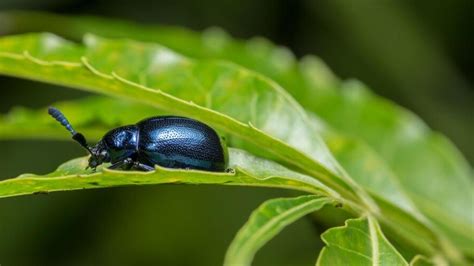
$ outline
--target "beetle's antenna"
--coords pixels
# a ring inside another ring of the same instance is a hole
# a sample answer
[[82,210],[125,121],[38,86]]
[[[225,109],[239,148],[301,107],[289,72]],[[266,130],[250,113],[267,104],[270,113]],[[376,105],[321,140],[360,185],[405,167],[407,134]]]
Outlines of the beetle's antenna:
[[88,152],[92,154],[90,148],[87,143],[86,139],[82,134],[75,131],[70,123],[61,111],[53,107],[49,107],[48,109],[48,113],[54,118],[72,134],[72,138],[88,151]]

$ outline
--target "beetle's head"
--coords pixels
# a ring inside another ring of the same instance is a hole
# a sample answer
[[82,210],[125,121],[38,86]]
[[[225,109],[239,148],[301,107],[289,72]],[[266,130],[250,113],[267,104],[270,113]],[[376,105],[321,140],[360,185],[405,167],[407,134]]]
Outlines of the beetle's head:
[[98,166],[105,162],[110,162],[110,156],[108,150],[105,146],[102,140],[94,146],[89,149],[91,155],[89,159],[88,167],[94,169]]

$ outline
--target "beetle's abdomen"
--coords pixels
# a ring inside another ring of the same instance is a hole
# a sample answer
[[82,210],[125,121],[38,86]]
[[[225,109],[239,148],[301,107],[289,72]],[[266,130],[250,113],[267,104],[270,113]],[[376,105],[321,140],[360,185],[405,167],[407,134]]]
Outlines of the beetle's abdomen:
[[142,121],[137,124],[139,131],[139,159],[148,164],[156,164],[164,167],[175,168],[184,168],[197,169],[211,171],[223,171],[226,167],[226,157],[223,145],[217,133],[210,127],[198,121],[187,118],[170,116],[148,118]]

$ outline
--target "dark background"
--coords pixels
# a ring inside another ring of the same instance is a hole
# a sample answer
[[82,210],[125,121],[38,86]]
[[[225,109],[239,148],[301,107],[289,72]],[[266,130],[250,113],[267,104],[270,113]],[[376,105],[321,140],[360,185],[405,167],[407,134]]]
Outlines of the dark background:
[[[322,58],[340,78],[357,78],[367,84],[377,93],[390,99],[420,115],[430,127],[447,135],[472,163],[474,159],[474,90],[474,60],[472,51],[474,32],[474,3],[470,0],[439,1],[379,0],[272,1],[232,0],[175,1],[127,0],[0,0],[0,10],[21,9],[42,10],[65,14],[90,14],[131,20],[146,23],[157,23],[183,26],[200,31],[210,26],[219,26],[237,37],[245,39],[255,36],[264,36],[278,44],[288,46],[296,55],[315,54]],[[227,245],[253,209],[267,198],[289,195],[284,191],[267,189],[202,186],[163,186],[93,190],[4,199],[0,203],[0,265],[51,265],[114,264],[217,265],[221,263]],[[45,173],[52,170],[63,161],[84,154],[74,143],[37,141],[0,141],[0,179],[14,176],[26,172]],[[313,265],[321,244],[318,236],[324,228],[312,225],[309,220],[301,220],[287,229],[258,254],[256,260],[256,265]],[[84,97],[85,93],[17,79],[0,77],[0,112],[7,112],[14,104],[40,108],[56,100]]]

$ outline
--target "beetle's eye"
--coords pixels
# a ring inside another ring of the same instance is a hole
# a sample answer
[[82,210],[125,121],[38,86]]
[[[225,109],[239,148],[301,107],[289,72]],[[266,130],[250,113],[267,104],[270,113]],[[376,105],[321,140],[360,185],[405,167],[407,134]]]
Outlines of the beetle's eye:
[[103,160],[107,161],[109,158],[109,154],[106,150],[102,150],[100,153],[100,157],[104,159]]

